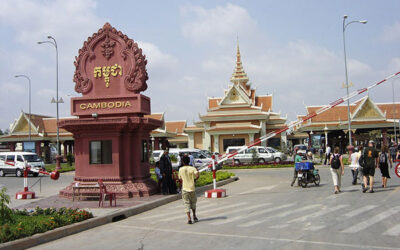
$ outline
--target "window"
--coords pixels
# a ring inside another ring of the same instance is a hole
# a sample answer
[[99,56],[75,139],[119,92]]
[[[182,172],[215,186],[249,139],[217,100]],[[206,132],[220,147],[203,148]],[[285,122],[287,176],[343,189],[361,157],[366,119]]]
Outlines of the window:
[[110,140],[105,140],[101,141],[90,141],[89,145],[90,155],[90,164],[112,164],[112,141]]
[[230,146],[241,146],[245,145],[245,139],[243,138],[236,138],[234,139],[223,139],[223,143],[224,151],[226,151],[226,149]]
[[28,162],[41,162],[42,160],[38,155],[34,154],[32,155],[23,155],[24,159]]
[[258,151],[260,153],[267,153],[265,148],[259,148]]
[[148,162],[148,145],[147,140],[142,140],[142,154],[141,161],[144,162]]
[[7,155],[6,161],[14,162],[15,156],[13,155]]
[[0,159],[1,161],[5,161],[5,157],[6,159],[5,155],[0,155]]
[[20,162],[24,162],[24,161],[21,155],[18,155],[17,157],[17,161]]

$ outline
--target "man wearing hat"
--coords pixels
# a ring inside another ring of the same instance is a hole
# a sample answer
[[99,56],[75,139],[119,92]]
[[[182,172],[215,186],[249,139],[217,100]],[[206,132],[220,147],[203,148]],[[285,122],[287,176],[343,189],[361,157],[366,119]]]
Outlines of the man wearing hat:
[[368,190],[368,177],[370,186],[369,189],[369,193],[373,193],[373,183],[374,179],[375,169],[379,167],[378,157],[379,153],[377,149],[375,149],[373,140],[370,140],[368,145],[369,146],[365,148],[364,153],[365,165],[363,168],[363,176],[364,186],[362,190],[363,194],[364,193]]

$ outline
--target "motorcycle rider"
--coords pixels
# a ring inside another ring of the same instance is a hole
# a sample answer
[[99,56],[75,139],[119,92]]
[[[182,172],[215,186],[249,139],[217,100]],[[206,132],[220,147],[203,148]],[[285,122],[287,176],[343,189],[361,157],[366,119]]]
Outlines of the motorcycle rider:
[[[302,158],[298,153],[298,149],[295,150],[295,155],[294,159],[295,163],[298,162],[302,162]],[[294,163],[294,174],[293,179],[291,185],[292,186],[293,186],[296,180],[298,175],[298,171],[296,170],[296,166]]]

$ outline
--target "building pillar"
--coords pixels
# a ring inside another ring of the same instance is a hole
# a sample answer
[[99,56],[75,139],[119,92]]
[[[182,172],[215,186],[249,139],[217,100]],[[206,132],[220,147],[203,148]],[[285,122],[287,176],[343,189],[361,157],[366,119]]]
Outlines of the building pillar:
[[9,147],[11,152],[14,152],[15,151],[16,143],[17,142],[8,142]]
[[36,141],[35,144],[35,151],[36,153],[40,158],[41,154],[41,141]]
[[287,136],[286,132],[282,132],[284,133],[281,133],[281,149],[285,151],[286,151],[287,147]]
[[311,132],[307,132],[308,136],[308,147],[311,148],[312,146],[312,137]]
[[382,142],[383,146],[388,146],[387,130],[387,128],[382,128],[382,140],[383,140]]
[[[264,121],[261,122],[261,126],[260,137],[266,136],[264,135],[268,134],[266,132],[266,122]],[[267,145],[267,140],[265,140],[261,142],[261,146],[262,146],[266,147]]]
[[195,143],[194,140],[194,133],[188,133],[188,147],[190,148],[194,148]]
[[204,133],[203,144],[203,150],[210,150],[211,148],[211,137],[209,133],[205,131]]
[[158,137],[154,137],[154,150],[160,150],[160,141]]
[[67,141],[64,141],[63,144],[63,158],[66,159],[67,155]]
[[219,135],[213,135],[214,139],[214,152],[218,152],[219,154]]
[[325,129],[325,151],[328,146],[328,133]]
[[248,134],[249,138],[249,143],[253,143],[254,141],[255,134],[251,133],[252,134]]

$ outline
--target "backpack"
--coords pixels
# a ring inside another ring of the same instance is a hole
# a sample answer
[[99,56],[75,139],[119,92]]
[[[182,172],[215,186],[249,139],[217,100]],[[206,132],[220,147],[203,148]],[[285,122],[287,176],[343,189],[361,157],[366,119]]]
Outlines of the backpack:
[[335,169],[339,169],[341,167],[340,158],[341,155],[339,154],[335,155],[337,154],[334,154],[331,162],[331,168]]
[[379,161],[381,163],[387,163],[387,157],[386,153],[381,152],[383,153],[380,154]]
[[364,154],[364,150],[359,158],[359,165],[364,168],[366,166],[366,162]]

